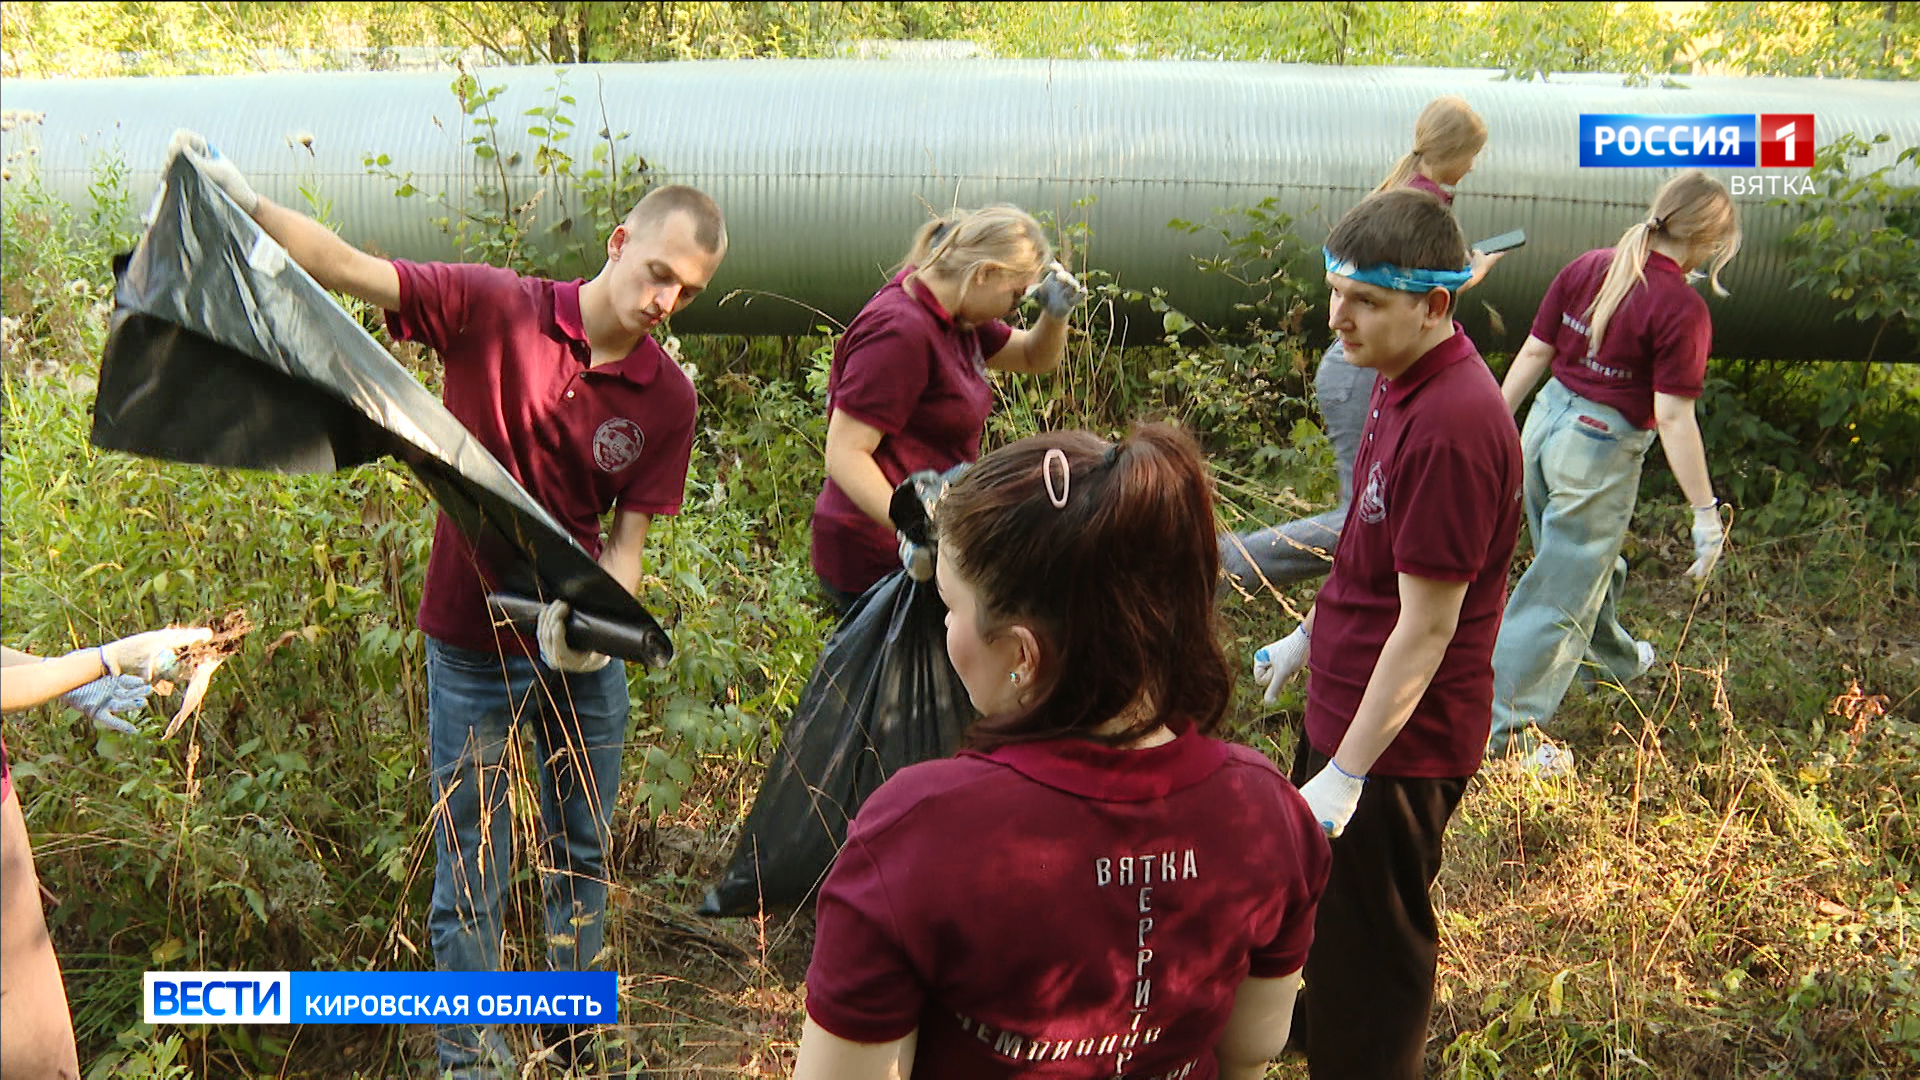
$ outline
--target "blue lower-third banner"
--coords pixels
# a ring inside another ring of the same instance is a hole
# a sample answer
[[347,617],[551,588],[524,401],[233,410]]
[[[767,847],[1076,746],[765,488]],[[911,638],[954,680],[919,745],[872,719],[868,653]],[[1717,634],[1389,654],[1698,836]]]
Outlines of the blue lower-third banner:
[[148,972],[144,974],[143,1005],[145,1022],[211,1024],[248,1023],[467,1023],[500,1024],[550,1023],[606,1024],[618,1022],[618,974],[610,971],[550,972]]

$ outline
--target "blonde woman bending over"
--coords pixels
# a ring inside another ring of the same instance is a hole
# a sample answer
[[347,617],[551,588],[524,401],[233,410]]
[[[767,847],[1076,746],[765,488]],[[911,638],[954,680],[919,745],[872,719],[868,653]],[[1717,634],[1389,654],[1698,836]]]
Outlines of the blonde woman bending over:
[[[993,396],[985,371],[1046,372],[1057,367],[1064,353],[1068,317],[1085,296],[1085,290],[1058,262],[1037,220],[1015,206],[993,205],[974,211],[956,211],[920,227],[898,272],[862,309],[836,344],[829,377],[825,483],[812,518],[812,563],[827,596],[843,614],[862,592],[903,564],[921,581],[931,573],[931,559],[896,536],[887,511],[895,487],[914,471],[947,469],[976,460]],[[1032,329],[1015,329],[1004,321],[1029,291],[1040,303],[1041,315]]]
[[1633,638],[1619,621],[1616,606],[1627,568],[1619,553],[1634,510],[1644,457],[1657,435],[1680,488],[1693,507],[1695,560],[1686,574],[1703,580],[1718,559],[1725,537],[1694,412],[1706,369],[1712,330],[1707,304],[1688,280],[1702,266],[1716,293],[1726,295],[1718,276],[1740,247],[1741,231],[1736,206],[1720,182],[1696,169],[1674,176],[1659,189],[1645,218],[1628,228],[1614,248],[1590,251],[1571,262],[1553,281],[1501,389],[1515,413],[1548,367],[1552,376],[1533,404],[1524,426],[1525,513],[1536,556],[1508,601],[1493,658],[1496,685],[1490,754],[1522,752],[1537,773],[1564,772],[1572,763],[1567,751],[1537,738],[1584,663],[1591,674],[1624,683],[1649,669],[1655,660],[1652,645]]

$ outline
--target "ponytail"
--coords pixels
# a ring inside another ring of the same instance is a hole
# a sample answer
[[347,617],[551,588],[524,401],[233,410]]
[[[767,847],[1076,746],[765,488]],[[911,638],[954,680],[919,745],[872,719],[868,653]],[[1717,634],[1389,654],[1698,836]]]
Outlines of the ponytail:
[[[908,252],[901,266],[927,267],[943,254],[949,245],[954,234],[953,226],[949,220],[935,217],[916,229]],[[955,216],[964,216],[965,211],[959,211]]]
[[1422,156],[1420,150],[1410,150],[1399,158],[1391,171],[1370,194],[1376,194],[1380,192],[1405,185],[1415,175],[1417,165]]
[[1416,121],[1413,148],[1398,159],[1390,173],[1372,192],[1376,193],[1406,184],[1422,163],[1451,161],[1480,153],[1487,140],[1487,129],[1484,122],[1463,98],[1446,94],[1429,102]]
[[1587,313],[1589,332],[1588,357],[1597,356],[1610,319],[1620,303],[1635,286],[1644,282],[1644,269],[1654,228],[1652,222],[1640,222],[1628,228],[1616,245],[1601,285]]
[[[1116,445],[1076,430],[1023,438],[984,457],[948,492],[937,511],[941,557],[977,593],[981,635],[989,638],[1015,623],[1029,628],[1041,647],[1033,700],[1017,712],[982,719],[969,731],[968,744],[978,749],[1070,735],[1118,745],[1133,741],[1164,723],[1189,720],[1203,734],[1218,729],[1229,703],[1232,682],[1215,626],[1214,595],[1219,560],[1213,509],[1213,488],[1196,442],[1178,427],[1142,423]],[[1146,702],[1146,713],[1120,733],[1096,736],[1095,731],[1138,701]]]
[[912,267],[911,275],[959,282],[962,303],[978,268],[998,269],[1018,274],[1036,274],[1053,259],[1053,248],[1037,220],[1020,208],[1007,204],[995,204],[974,211],[956,210],[921,225],[915,232],[908,253],[895,272]]
[[1690,267],[1708,263],[1710,285],[1719,296],[1729,295],[1718,276],[1740,248],[1743,237],[1736,206],[1720,182],[1696,168],[1671,177],[1657,192],[1646,219],[1628,228],[1617,243],[1604,278],[1586,314],[1590,329],[1588,357],[1598,355],[1606,329],[1617,309],[1635,286],[1644,282],[1644,268],[1656,234],[1685,246],[1685,261]]

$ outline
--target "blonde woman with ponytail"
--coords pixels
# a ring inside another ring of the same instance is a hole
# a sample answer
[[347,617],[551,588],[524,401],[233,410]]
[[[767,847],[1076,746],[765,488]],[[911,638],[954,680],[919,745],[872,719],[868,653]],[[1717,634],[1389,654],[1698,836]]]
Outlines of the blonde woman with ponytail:
[[[1063,357],[1068,317],[1086,293],[1054,257],[1052,247],[1033,216],[1004,203],[973,211],[957,210],[917,229],[906,258],[890,281],[864,306],[836,344],[828,381],[827,477],[812,518],[812,562],[826,595],[843,615],[859,595],[902,564],[921,581],[931,574],[930,555],[896,536],[888,511],[895,487],[917,470],[943,471],[976,458],[993,398],[986,370],[1034,373],[1053,371]],[[1004,321],[1029,292],[1038,300],[1042,313],[1032,329],[1014,329]]]
[[[1262,583],[1283,584],[1327,575],[1352,495],[1352,470],[1376,377],[1373,371],[1348,364],[1337,337],[1326,351],[1315,375],[1315,393],[1327,435],[1334,446],[1340,499],[1332,510],[1284,525],[1221,538],[1222,564],[1228,579],[1245,589],[1256,590]],[[1486,124],[1463,98],[1447,95],[1429,102],[1416,120],[1413,143],[1373,192],[1406,186],[1428,191],[1450,208],[1454,197],[1451,188],[1471,172],[1489,137]],[[1477,285],[1502,255],[1469,251],[1472,274],[1460,292]]]
[[1615,248],[1590,251],[1570,263],[1554,280],[1501,386],[1504,398],[1515,413],[1546,370],[1553,374],[1528,414],[1522,438],[1526,464],[1525,510],[1536,556],[1508,601],[1493,660],[1496,695],[1490,753],[1525,752],[1536,772],[1564,772],[1572,757],[1533,730],[1549,721],[1583,663],[1594,666],[1588,674],[1624,683],[1652,667],[1654,648],[1633,638],[1618,621],[1616,605],[1627,567],[1619,553],[1634,509],[1643,459],[1657,435],[1680,488],[1694,509],[1695,560],[1686,575],[1702,581],[1716,562],[1725,538],[1694,412],[1710,352],[1711,324],[1707,304],[1688,282],[1702,268],[1716,294],[1727,295],[1718,277],[1742,243],[1737,208],[1720,182],[1697,169],[1674,176],[1660,188],[1645,218],[1627,229]]

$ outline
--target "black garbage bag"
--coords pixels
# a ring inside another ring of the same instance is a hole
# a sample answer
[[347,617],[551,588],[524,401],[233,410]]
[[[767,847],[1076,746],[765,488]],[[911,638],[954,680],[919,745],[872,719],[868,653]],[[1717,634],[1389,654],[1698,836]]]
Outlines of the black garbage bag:
[[672,643],[647,610],[592,558],[473,436],[186,156],[169,167],[149,225],[132,255],[115,262],[115,305],[103,357],[90,439],[96,446],[184,463],[288,472],[330,472],[390,455],[408,465],[458,527],[503,576],[495,611],[529,632],[543,599],[565,598],[576,611],[567,633],[572,644],[660,667],[672,658]]
[[[764,909],[797,907],[806,901],[826,874],[860,805],[889,776],[908,765],[954,753],[975,713],[966,690],[946,655],[945,609],[933,581],[919,582],[897,570],[859,597],[826,646],[775,751],[725,875],[706,894],[699,913],[716,917],[753,915]],[[929,543],[940,496],[965,465],[945,475],[918,472],[897,488],[890,510],[895,525],[917,543]]]

